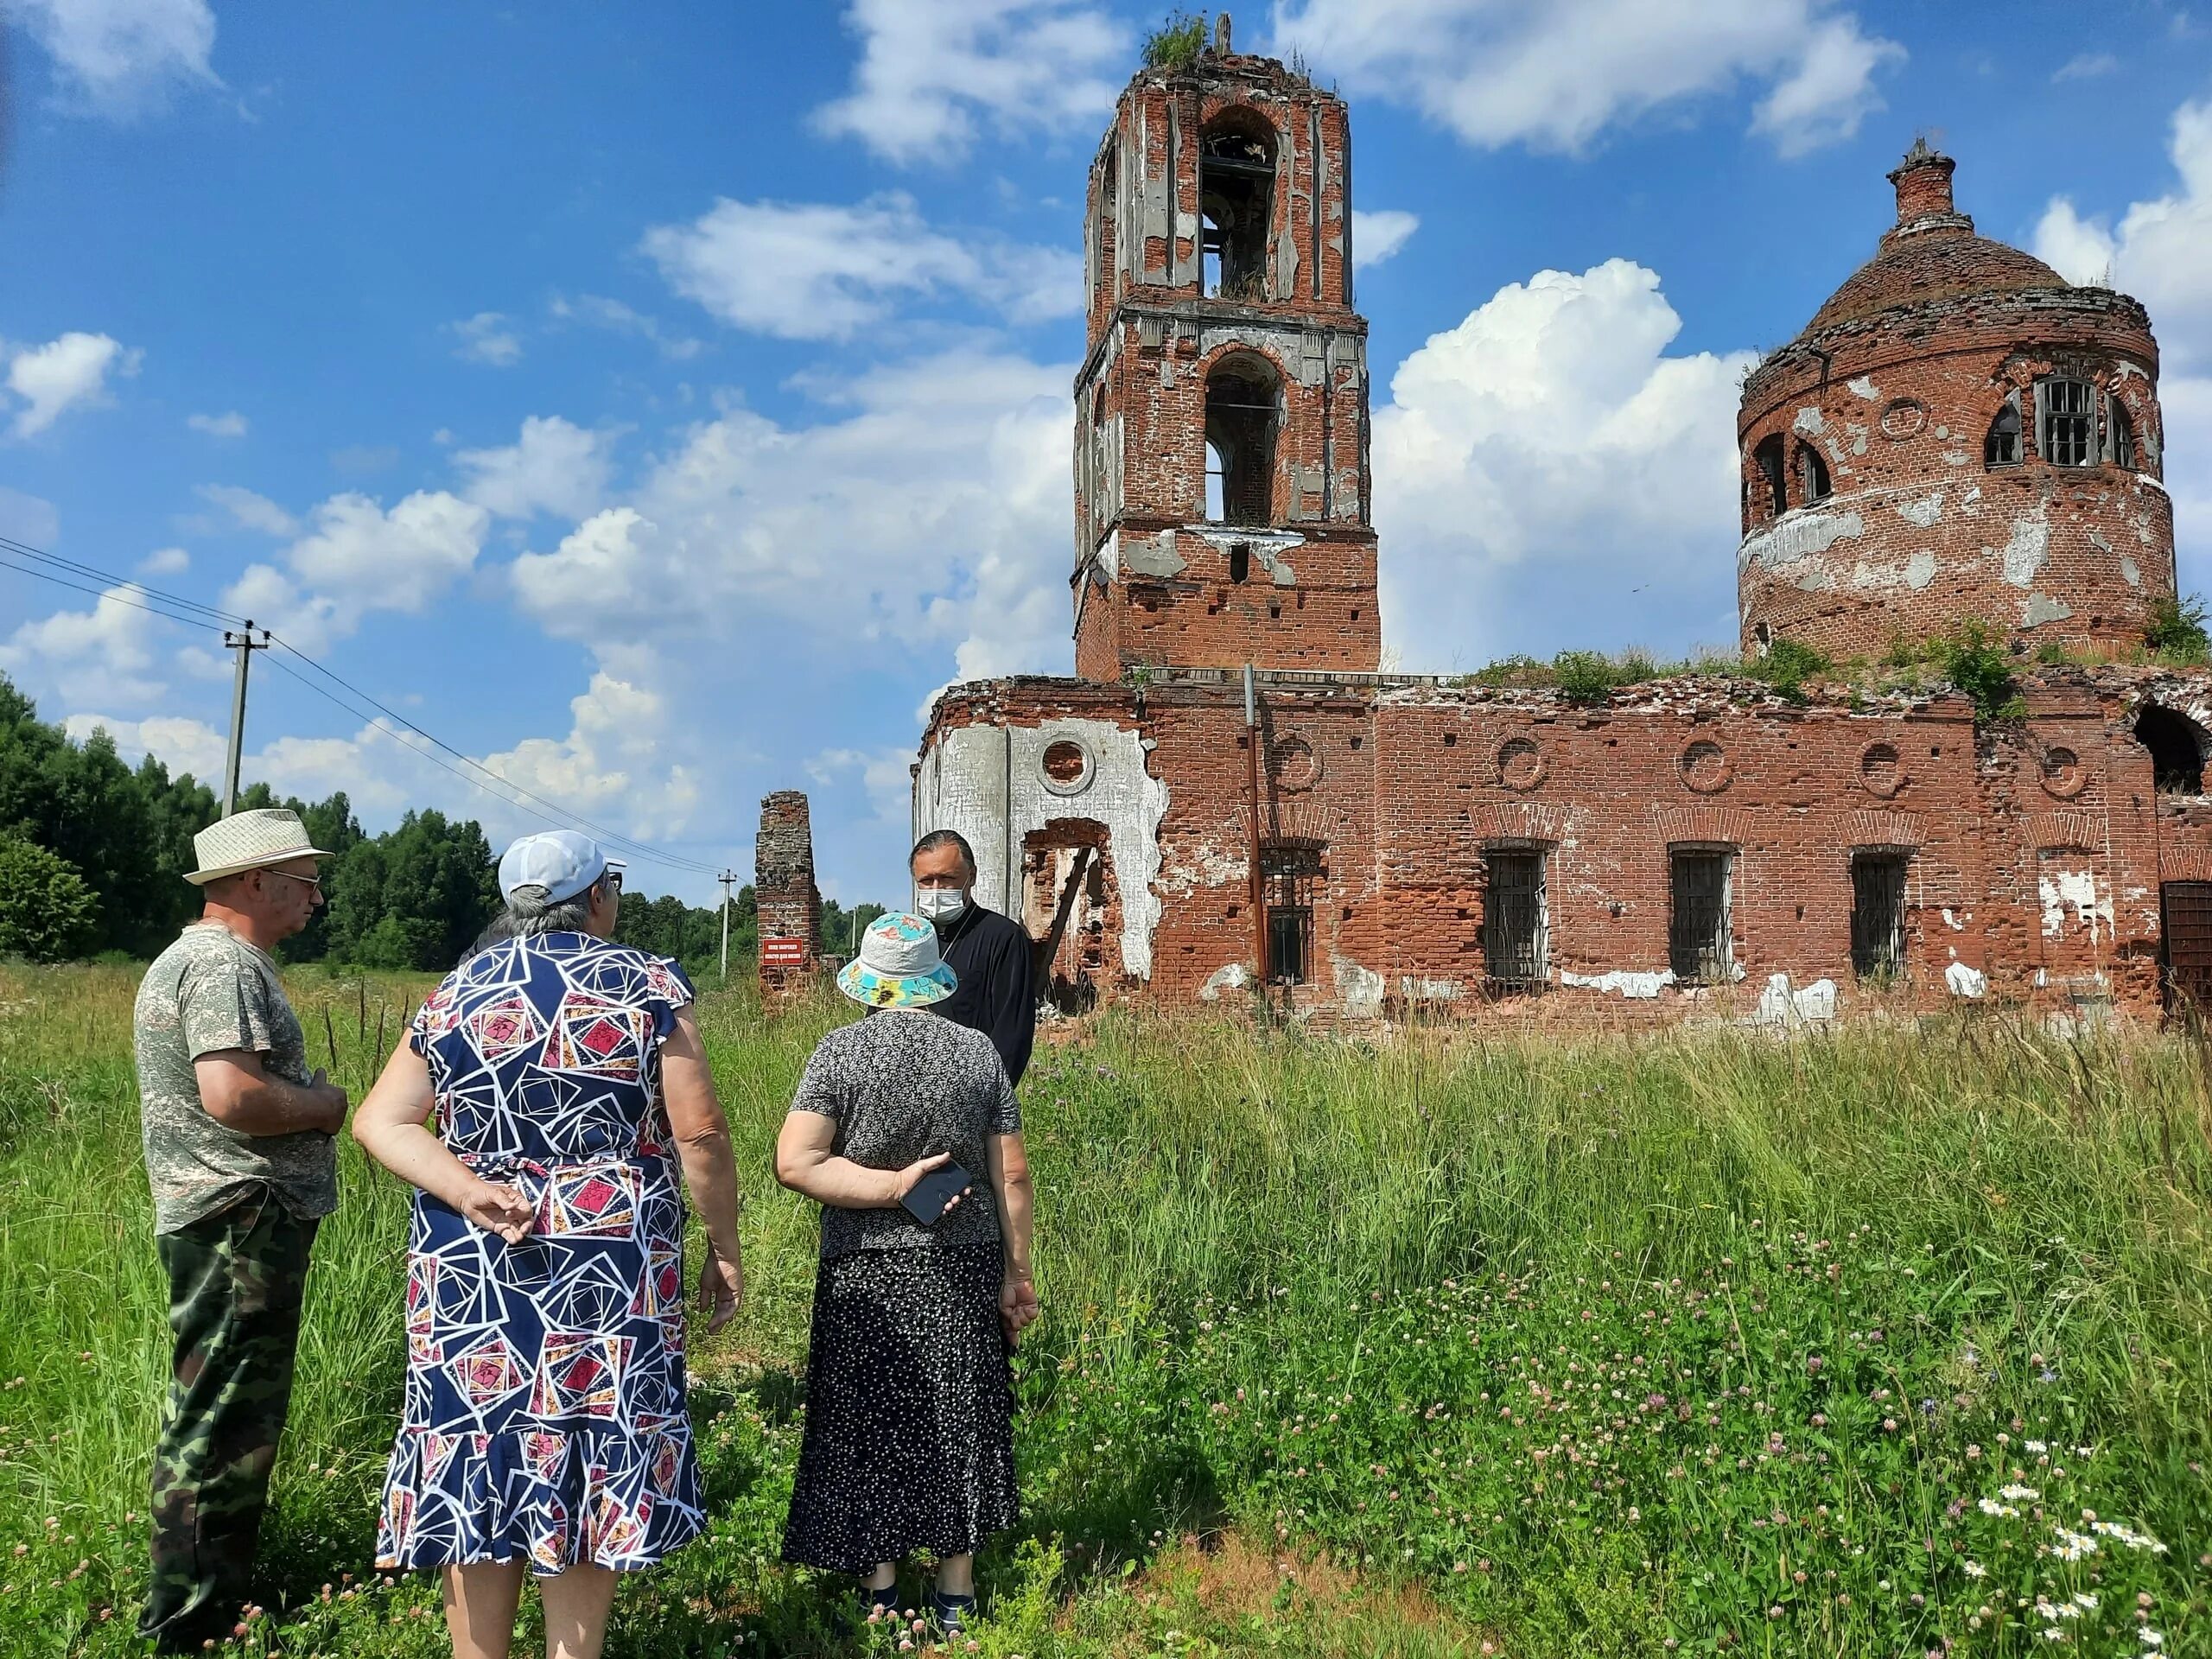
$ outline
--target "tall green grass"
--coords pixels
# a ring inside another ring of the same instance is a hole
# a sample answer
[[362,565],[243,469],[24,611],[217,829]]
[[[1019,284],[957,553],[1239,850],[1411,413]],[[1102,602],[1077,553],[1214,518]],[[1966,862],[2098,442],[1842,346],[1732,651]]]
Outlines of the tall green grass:
[[[2136,1652],[2211,1653],[2212,1506],[2202,1468],[2212,1446],[2212,1109],[2202,1058],[2182,1039],[2126,1034],[2069,1045],[1998,1016],[1790,1039],[1718,1030],[1605,1040],[1430,1031],[1382,1044],[1113,1014],[1039,1057],[1025,1090],[1046,1315],[1018,1357],[1025,1523],[985,1564],[988,1653],[1708,1653]],[[129,976],[66,969],[0,979],[0,1653],[122,1653],[143,1574],[143,1479],[166,1351],[129,1063]],[[773,1018],[734,993],[702,1007],[747,1186],[747,1311],[694,1362],[715,1534],[624,1592],[612,1651],[830,1653],[895,1643],[849,1630],[824,1587],[773,1562],[796,1444],[815,1217],[767,1178],[768,1149],[806,1052],[844,1007],[808,1004]],[[270,1612],[248,1627],[255,1651],[431,1654],[442,1640],[427,1586],[371,1574],[374,1491],[397,1410],[404,1193],[346,1152],[344,1205],[319,1240],[297,1400],[268,1536]],[[316,1055],[359,1092],[425,982],[302,977],[293,987]],[[2063,1522],[2098,1548],[2070,1562],[2047,1554]]]

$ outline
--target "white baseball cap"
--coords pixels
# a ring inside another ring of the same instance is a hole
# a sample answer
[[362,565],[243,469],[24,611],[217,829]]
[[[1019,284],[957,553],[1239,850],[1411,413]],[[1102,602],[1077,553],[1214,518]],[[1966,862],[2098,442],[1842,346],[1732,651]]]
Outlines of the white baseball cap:
[[498,880],[501,893],[512,901],[518,889],[527,887],[542,887],[554,903],[571,899],[597,883],[610,867],[610,861],[593,838],[574,830],[562,830],[524,836],[511,844],[499,861]]

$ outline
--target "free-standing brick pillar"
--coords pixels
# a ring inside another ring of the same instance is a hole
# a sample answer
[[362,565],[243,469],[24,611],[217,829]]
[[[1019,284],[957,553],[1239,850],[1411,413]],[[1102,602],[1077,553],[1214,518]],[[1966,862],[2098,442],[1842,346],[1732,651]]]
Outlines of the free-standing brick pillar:
[[788,991],[802,986],[816,973],[821,955],[821,899],[815,880],[809,800],[803,791],[781,791],[764,798],[756,845],[755,895],[760,942],[759,972],[763,993]]
[[1367,323],[1353,308],[1348,114],[1344,102],[1274,60],[1207,50],[1186,68],[1141,71],[1126,89],[1090,170],[1085,227],[1089,348],[1075,386],[1076,569],[1072,578],[1077,674],[1113,683],[1134,668],[1181,666],[1374,671],[1380,661],[1376,537],[1370,524]]

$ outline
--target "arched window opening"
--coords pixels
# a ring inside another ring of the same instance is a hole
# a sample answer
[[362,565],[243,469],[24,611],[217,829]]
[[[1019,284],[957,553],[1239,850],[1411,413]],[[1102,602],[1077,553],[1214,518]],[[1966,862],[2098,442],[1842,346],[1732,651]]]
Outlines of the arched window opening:
[[1202,273],[1205,295],[1243,301],[1267,299],[1266,262],[1274,175],[1274,147],[1272,126],[1249,114],[1217,123],[1201,140],[1199,178]]
[[2195,796],[2203,792],[2202,772],[2208,749],[2212,747],[2212,736],[2190,718],[2161,705],[2152,704],[2143,709],[2133,728],[2136,738],[2149,751],[2153,763],[2155,791],[2159,794]]
[[1985,442],[1985,466],[1991,468],[2018,465],[2022,459],[2022,423],[2018,394],[2017,391],[2009,395],[1988,429]]
[[1787,509],[1783,438],[1777,433],[1761,440],[1753,450],[1753,458],[1764,487],[1764,499],[1760,503],[1769,517],[1778,516]]
[[1255,359],[1237,358],[1216,366],[1207,381],[1205,438],[1208,449],[1208,517],[1214,523],[1260,525],[1271,523],[1274,492],[1274,453],[1277,412],[1277,385],[1274,372]]
[[2131,418],[2124,404],[2115,396],[2107,399],[2107,460],[2125,470],[2134,471],[2138,464],[2138,451]]
[[2069,467],[2089,467],[2097,458],[2094,397],[2089,383],[2077,379],[2052,378],[2037,382],[2038,409],[2038,447],[2044,459],[2051,464]]
[[1828,470],[1816,447],[1808,443],[1801,443],[1798,451],[1801,498],[1806,505],[1812,505],[1825,499],[1833,493]]

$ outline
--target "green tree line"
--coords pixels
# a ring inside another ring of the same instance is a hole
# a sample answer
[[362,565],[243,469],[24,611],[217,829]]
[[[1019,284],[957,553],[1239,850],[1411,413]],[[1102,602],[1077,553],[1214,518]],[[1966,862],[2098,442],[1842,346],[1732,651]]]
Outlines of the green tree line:
[[[216,792],[188,772],[174,776],[152,755],[129,766],[103,729],[79,743],[38,717],[33,702],[0,674],[0,955],[44,962],[104,955],[149,959],[200,910],[200,892],[183,879],[195,866],[192,836],[219,816]],[[300,813],[315,844],[334,855],[322,868],[327,905],[280,952],[289,961],[442,971],[463,957],[499,909],[493,849],[480,824],[429,810],[409,812],[394,830],[366,836],[343,791],[315,804],[276,797],[265,784],[242,791],[240,809],[285,805]],[[718,957],[720,912],[639,893],[625,894],[616,938],[702,969]],[[751,962],[758,934],[751,887],[741,889],[731,907],[730,953]]]

